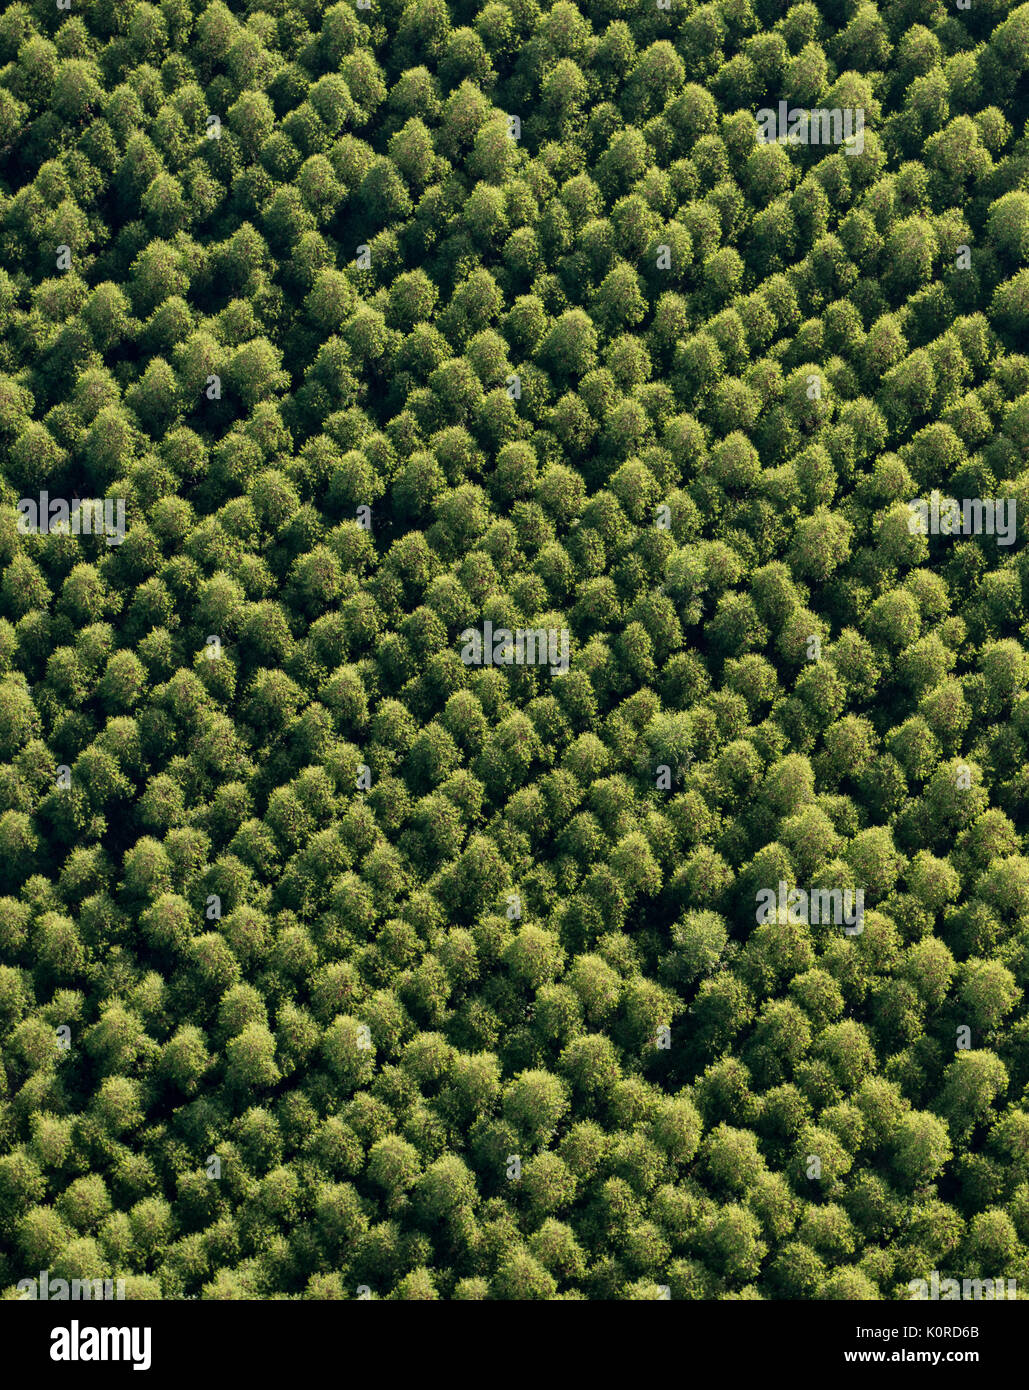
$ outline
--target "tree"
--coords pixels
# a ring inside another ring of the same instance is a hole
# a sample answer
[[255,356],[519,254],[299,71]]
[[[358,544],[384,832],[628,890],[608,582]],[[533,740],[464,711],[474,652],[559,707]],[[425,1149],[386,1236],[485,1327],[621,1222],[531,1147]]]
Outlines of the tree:
[[991,1050],[979,1049],[962,1052],[949,1064],[944,1074],[944,1084],[939,1103],[940,1112],[947,1118],[955,1135],[967,1135],[975,1125],[987,1116],[994,1101],[1008,1086],[1008,1073],[1000,1059]]
[[[1017,1265],[1028,1226],[1022,941],[1029,900],[1023,832],[1029,704],[1021,514],[1029,425],[1027,210],[1019,167],[1028,7],[976,6],[970,31],[918,0],[895,7],[641,6],[404,0],[391,25],[351,4],[258,9],[163,0],[125,14],[8,5],[0,26],[0,431],[7,467],[0,530],[0,1226],[11,1260],[66,1278],[125,1277],[129,1297],[471,1299],[888,1299],[928,1268],[992,1275]],[[760,103],[864,112],[864,128],[842,150],[761,139]],[[464,640],[485,625],[568,643],[569,663],[484,661]],[[909,524],[936,489],[970,514],[961,534]],[[89,498],[116,508],[106,536],[64,526]],[[811,907],[838,892],[859,902],[853,922],[815,921]]]
[[927,1112],[911,1112],[903,1118],[896,1133],[894,1166],[902,1181],[912,1186],[920,1186],[933,1180],[939,1175],[953,1154],[946,1126],[941,1120]]

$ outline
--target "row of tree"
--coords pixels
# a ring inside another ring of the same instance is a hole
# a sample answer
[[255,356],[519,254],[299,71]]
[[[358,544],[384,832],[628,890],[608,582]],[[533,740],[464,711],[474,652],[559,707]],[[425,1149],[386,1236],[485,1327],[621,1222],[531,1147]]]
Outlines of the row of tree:
[[[0,1177],[0,1279],[125,1277],[129,1297],[672,1298],[898,1298],[928,1273],[1029,1279],[1029,857],[1029,658],[1026,651],[1029,381],[1028,5],[949,10],[938,0],[552,4],[523,0],[342,4],[173,0],[57,9],[39,0],[0,15]],[[779,102],[865,112],[863,150],[760,142],[756,111]],[[465,664],[460,633],[484,624],[569,631],[571,668]],[[1014,503],[1015,536],[920,534],[908,503],[937,493]],[[17,501],[124,497],[125,539],[19,528]],[[863,891],[861,931],[754,912],[778,884]]]

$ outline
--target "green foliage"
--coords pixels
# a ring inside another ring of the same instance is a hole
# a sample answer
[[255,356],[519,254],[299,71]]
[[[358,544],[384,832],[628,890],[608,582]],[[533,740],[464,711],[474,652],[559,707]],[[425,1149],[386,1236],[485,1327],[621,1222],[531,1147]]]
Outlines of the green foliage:
[[[0,19],[0,1285],[47,1267],[57,1278],[125,1277],[128,1297],[469,1299],[896,1299],[929,1273],[1029,1279],[1026,955],[1029,915],[1029,574],[1020,527],[1029,507],[1028,7],[546,4],[423,0],[384,9],[168,2],[121,15],[14,4]],[[760,140],[758,103],[863,111],[861,146]],[[567,637],[566,662],[461,654],[488,621],[496,634]],[[950,497],[975,509],[1008,498],[1012,530],[912,526],[918,499],[939,519]],[[71,499],[123,502],[125,535],[93,533]],[[68,502],[66,524],[24,525],[42,491]]]

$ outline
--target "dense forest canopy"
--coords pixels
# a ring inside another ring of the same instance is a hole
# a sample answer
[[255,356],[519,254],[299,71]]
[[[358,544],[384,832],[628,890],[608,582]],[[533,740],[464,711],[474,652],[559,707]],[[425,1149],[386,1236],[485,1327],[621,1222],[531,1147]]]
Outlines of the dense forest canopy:
[[127,1298],[654,1299],[900,1299],[933,1273],[1029,1282],[1029,625],[1029,7],[998,0],[487,0],[15,1],[0,17],[0,1281],[122,1279]]

